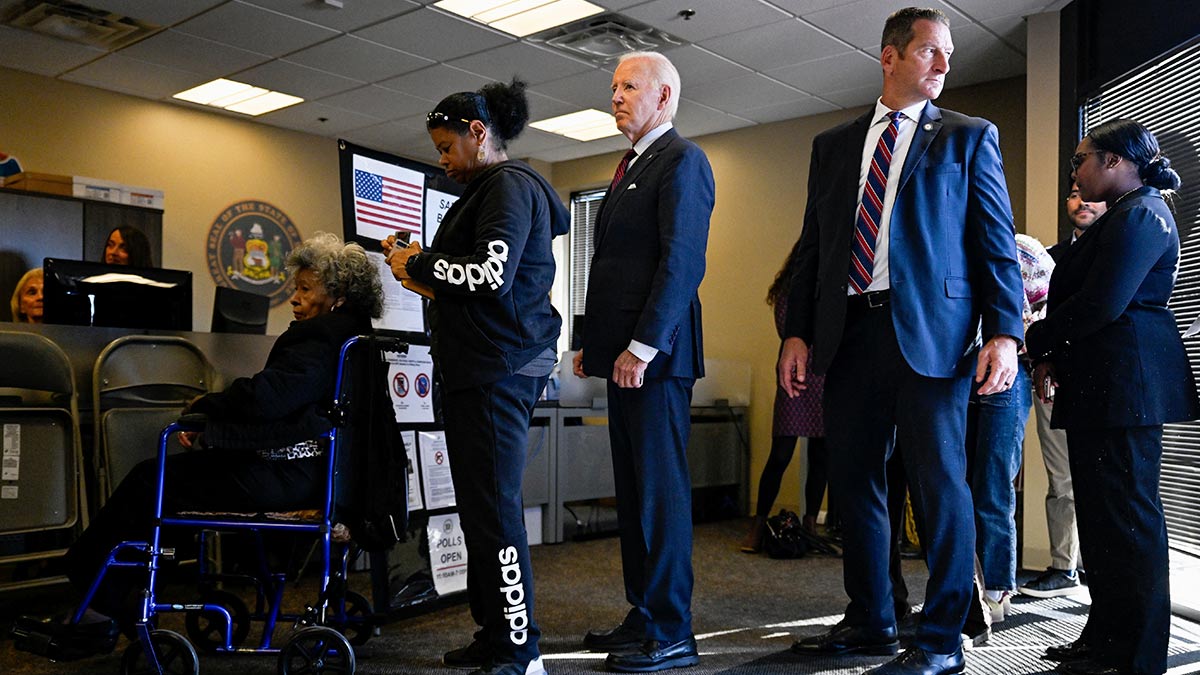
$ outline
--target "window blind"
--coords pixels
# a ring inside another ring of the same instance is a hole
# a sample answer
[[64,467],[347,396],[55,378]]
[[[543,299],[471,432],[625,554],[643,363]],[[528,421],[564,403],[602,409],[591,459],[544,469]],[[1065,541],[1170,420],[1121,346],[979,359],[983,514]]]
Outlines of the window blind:
[[[1081,109],[1081,127],[1083,134],[1102,123],[1119,118],[1133,119],[1145,125],[1158,139],[1162,150],[1182,179],[1182,186],[1172,202],[1182,242],[1179,274],[1170,304],[1182,333],[1200,316],[1200,237],[1193,236],[1200,221],[1200,40],[1196,40],[1162,59],[1141,68],[1106,86],[1085,101]],[[1161,492],[1171,547],[1200,557],[1200,423],[1167,425],[1164,430]],[[1185,343],[1195,378],[1200,369],[1200,338],[1188,338]]]
[[587,282],[594,250],[593,234],[596,217],[601,201],[606,193],[605,188],[574,193],[570,197],[571,214],[569,277],[569,335],[576,335],[576,317],[584,315],[586,302]]

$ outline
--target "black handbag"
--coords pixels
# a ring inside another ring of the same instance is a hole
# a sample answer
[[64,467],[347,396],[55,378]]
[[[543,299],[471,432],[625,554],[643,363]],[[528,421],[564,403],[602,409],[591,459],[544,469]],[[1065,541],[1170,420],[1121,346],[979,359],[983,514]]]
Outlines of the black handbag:
[[780,559],[792,559],[804,557],[809,551],[808,538],[803,530],[801,520],[796,513],[782,508],[779,514],[767,518],[766,523],[767,530],[763,540],[763,548],[769,557]]

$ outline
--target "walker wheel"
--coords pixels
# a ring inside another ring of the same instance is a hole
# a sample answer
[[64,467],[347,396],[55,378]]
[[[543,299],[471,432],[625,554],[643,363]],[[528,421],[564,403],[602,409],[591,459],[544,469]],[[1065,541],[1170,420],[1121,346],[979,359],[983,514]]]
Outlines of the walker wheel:
[[349,590],[345,595],[345,618],[344,625],[336,626],[345,636],[352,646],[360,646],[364,644],[373,636],[375,625],[371,619],[372,611],[370,603],[364,596]]
[[353,649],[345,637],[334,629],[323,626],[311,626],[299,630],[293,634],[279,654],[278,665],[278,675],[320,675],[336,673],[346,675],[352,675],[355,671],[355,657]]
[[199,663],[197,653],[185,637],[170,630],[159,629],[151,631],[150,638],[152,649],[161,670],[157,669],[148,661],[144,645],[140,640],[132,643],[127,647],[123,655],[120,671],[122,675],[157,675],[161,673],[169,675],[199,675]]
[[[185,623],[187,634],[198,648],[205,651],[214,651],[224,646],[224,619],[217,613],[198,610],[186,612]],[[232,620],[232,645],[236,647],[244,643],[249,634],[251,626],[250,614],[246,603],[237,595],[227,591],[213,589],[203,594],[200,604],[208,604],[219,605],[228,611]]]

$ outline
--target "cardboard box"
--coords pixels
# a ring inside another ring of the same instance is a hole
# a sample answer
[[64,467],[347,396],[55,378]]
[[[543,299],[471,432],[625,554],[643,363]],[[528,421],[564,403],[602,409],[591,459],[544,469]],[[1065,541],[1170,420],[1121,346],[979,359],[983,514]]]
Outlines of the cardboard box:
[[118,182],[79,176],[74,176],[72,194],[76,197],[119,203],[123,203],[123,186]]
[[73,192],[73,180],[71,176],[66,176],[29,172],[21,172],[5,178],[3,185],[7,188],[60,195],[71,196]]
[[137,206],[159,209],[163,209],[164,191],[150,188],[128,186],[124,186],[122,192],[122,203]]

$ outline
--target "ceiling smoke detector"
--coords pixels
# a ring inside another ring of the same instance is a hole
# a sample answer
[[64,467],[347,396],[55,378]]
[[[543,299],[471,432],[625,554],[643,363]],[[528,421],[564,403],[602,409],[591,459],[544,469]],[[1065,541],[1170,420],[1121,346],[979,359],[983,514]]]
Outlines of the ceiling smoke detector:
[[0,3],[0,23],[75,43],[110,50],[118,49],[159,30],[160,26],[107,11],[64,0],[23,0],[25,1]]
[[673,35],[615,13],[606,13],[561,26],[530,36],[529,40],[590,61],[601,65],[611,61],[623,54],[634,51],[658,51],[683,45],[685,41]]

